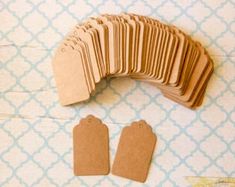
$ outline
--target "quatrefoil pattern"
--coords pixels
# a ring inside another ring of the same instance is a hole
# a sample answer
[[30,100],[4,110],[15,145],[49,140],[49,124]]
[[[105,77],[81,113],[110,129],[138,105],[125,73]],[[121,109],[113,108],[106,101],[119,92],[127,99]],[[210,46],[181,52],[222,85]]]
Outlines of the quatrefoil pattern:
[[[158,136],[158,143],[145,186],[189,186],[184,176],[228,176],[235,177],[235,47],[235,2],[231,0],[194,0],[190,1],[180,0],[155,1],[149,0],[122,0],[118,1],[110,0],[71,0],[67,1],[47,0],[5,0],[0,2],[0,163],[0,187],[25,187],[88,186],[139,186],[138,183],[110,175],[106,176],[82,177],[73,176],[72,153],[72,129],[80,119],[88,114],[92,114],[100,118],[109,126],[111,158],[115,155],[121,128],[135,120],[144,119],[151,125]],[[93,15],[105,13],[119,13],[121,12],[131,12],[156,18],[166,23],[175,25],[191,35],[195,39],[200,41],[208,50],[214,61],[215,71],[208,87],[203,105],[197,111],[192,111],[164,98],[158,90],[147,84],[129,79],[108,79],[101,82],[92,98],[88,102],[69,107],[61,107],[58,102],[57,94],[51,68],[51,58],[59,43],[68,31],[72,29],[75,24]]]

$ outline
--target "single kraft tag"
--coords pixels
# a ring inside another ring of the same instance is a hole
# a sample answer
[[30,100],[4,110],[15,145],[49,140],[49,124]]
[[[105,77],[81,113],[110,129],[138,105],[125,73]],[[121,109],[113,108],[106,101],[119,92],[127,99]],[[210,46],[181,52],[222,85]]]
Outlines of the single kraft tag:
[[63,106],[72,104],[86,100],[90,97],[88,86],[86,80],[86,78],[84,68],[82,62],[82,56],[80,52],[75,50],[74,49],[74,48],[70,46],[66,46],[62,43],[60,47],[57,51],[52,63],[53,67],[54,75],[57,87],[60,102]]
[[152,157],[156,142],[156,135],[152,132],[152,128],[143,120],[137,122],[133,122],[130,126],[124,128],[121,135],[117,151],[113,165],[112,172],[115,175],[141,182],[145,182],[149,169]]
[[82,119],[79,124],[74,127],[73,132],[74,159],[74,173],[76,176],[93,175],[107,175],[110,169],[109,162],[109,141],[108,130],[107,125],[103,124],[101,120],[91,115],[86,116],[88,117]]

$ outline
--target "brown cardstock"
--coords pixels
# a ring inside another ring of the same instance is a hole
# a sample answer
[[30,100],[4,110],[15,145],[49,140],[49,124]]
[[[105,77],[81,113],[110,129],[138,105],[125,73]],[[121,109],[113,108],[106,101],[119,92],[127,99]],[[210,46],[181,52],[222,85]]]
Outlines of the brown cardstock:
[[76,176],[93,175],[107,175],[110,169],[109,162],[109,140],[108,129],[106,125],[101,122],[101,120],[89,114],[86,118],[81,119],[80,123],[74,127],[73,132],[73,136],[74,158],[74,173]]
[[90,97],[90,95],[85,75],[85,72],[83,68],[82,60],[82,56],[79,51],[74,50],[72,47],[61,45],[58,49],[53,59],[52,65],[53,67],[54,75],[56,83],[59,96],[59,100],[62,106],[63,105],[68,105],[86,100]]
[[[67,35],[63,43],[70,52],[63,53],[57,52],[53,62],[54,69],[60,101],[62,105],[68,105],[77,102],[83,101],[89,98],[90,94],[95,88],[95,84],[99,82],[102,78],[109,76],[115,77],[124,76],[129,76],[134,79],[144,81],[154,85],[162,91],[164,95],[191,108],[198,105],[202,99],[201,87],[207,86],[205,78],[201,79],[201,75],[207,72],[209,78],[211,74],[207,66],[199,66],[201,53],[197,43],[190,37],[174,26],[164,24],[154,19],[134,14],[123,13],[120,15],[113,15],[107,14],[101,15],[96,18],[91,18],[87,21],[76,26],[74,30]],[[77,75],[73,70],[78,68]],[[75,85],[79,85],[77,89]],[[74,59],[70,56],[73,55]]]
[[149,169],[156,142],[156,135],[152,132],[152,128],[143,120],[131,123],[131,126],[124,127],[121,134],[118,147],[113,165],[112,170],[112,174],[133,180],[141,182],[145,182]]

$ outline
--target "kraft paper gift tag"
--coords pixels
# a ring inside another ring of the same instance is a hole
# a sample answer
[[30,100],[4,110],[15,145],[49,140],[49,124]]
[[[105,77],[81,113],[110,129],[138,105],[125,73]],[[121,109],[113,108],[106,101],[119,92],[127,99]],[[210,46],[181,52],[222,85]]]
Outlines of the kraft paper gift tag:
[[80,53],[72,48],[73,47],[66,46],[62,44],[58,50],[57,51],[52,63],[53,67],[54,75],[58,91],[59,97],[59,98],[61,105],[67,105],[86,100],[90,97],[88,88],[85,75],[84,70],[82,63],[82,57]]
[[152,132],[152,128],[143,120],[131,123],[131,126],[124,127],[121,134],[118,147],[112,169],[112,174],[126,178],[141,182],[145,182],[149,169],[152,157],[156,142],[156,135]]
[[101,122],[101,120],[91,115],[90,115],[83,119],[82,119],[78,125],[74,127],[73,132],[74,159],[74,174],[78,176],[91,175],[107,175],[110,169],[109,162],[109,140],[108,129],[106,125]]

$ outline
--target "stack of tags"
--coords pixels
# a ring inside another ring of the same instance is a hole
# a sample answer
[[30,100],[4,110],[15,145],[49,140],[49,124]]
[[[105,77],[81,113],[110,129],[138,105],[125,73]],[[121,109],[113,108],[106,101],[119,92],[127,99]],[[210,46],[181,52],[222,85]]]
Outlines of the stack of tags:
[[124,76],[128,76],[134,79],[148,82],[159,88],[166,97],[190,108],[194,108],[201,105],[208,81],[213,71],[213,64],[211,59],[205,49],[199,43],[194,41],[187,35],[175,27],[163,24],[156,20],[148,17],[124,13],[120,15],[101,15],[96,18],[90,18],[85,22],[76,26],[65,38],[58,48],[53,61],[53,67],[61,105],[67,105],[83,101],[89,99],[91,93],[95,88],[95,84],[99,82],[103,78],[109,76],[115,77]]

